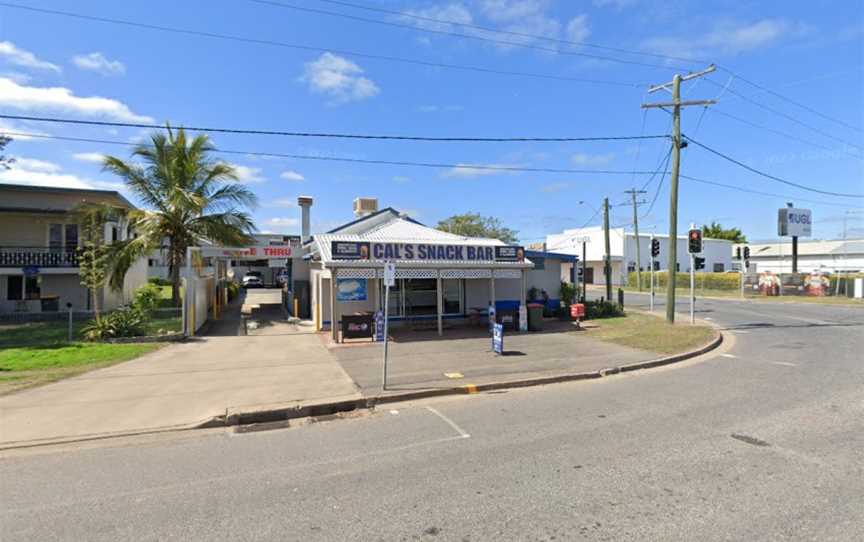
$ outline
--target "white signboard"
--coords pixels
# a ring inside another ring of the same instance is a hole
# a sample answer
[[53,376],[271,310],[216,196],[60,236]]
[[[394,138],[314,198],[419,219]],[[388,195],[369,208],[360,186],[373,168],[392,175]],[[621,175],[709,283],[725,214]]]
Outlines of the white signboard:
[[234,259],[239,260],[275,259],[285,259],[293,257],[293,247],[288,245],[272,246],[264,245],[259,246],[239,247],[223,247],[205,246],[198,248],[202,257],[217,257]]
[[384,275],[383,277],[384,281],[384,285],[390,287],[395,286],[395,280],[396,270],[395,263],[391,262],[386,262],[384,266]]
[[778,209],[778,236],[805,237],[810,237],[812,234],[812,218],[810,209],[787,208]]
[[268,267],[271,268],[283,268],[287,266],[287,259],[282,258],[284,259],[268,259]]

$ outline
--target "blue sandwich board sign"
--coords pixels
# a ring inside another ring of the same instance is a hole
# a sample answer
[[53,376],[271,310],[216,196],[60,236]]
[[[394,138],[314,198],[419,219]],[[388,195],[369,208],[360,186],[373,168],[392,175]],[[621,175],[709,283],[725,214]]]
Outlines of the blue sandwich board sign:
[[492,345],[494,353],[501,355],[503,354],[503,338],[504,328],[503,324],[499,324],[495,323],[493,327]]

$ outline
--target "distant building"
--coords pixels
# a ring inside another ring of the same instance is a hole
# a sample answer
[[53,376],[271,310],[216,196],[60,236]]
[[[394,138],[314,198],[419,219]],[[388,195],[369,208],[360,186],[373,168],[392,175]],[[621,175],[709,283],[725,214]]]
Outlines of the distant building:
[[[582,258],[582,243],[585,242],[586,284],[605,284],[603,265],[605,250],[604,230],[601,226],[568,230],[558,234],[548,235],[546,239],[546,249],[554,252],[575,255]],[[627,273],[637,270],[637,242],[635,234],[622,228],[610,228],[610,257],[612,268],[612,285],[626,285]],[[732,242],[726,240],[703,238],[703,251],[700,256],[705,258],[705,272],[724,272],[732,269]],[[669,239],[668,235],[644,233],[640,232],[639,243],[642,271],[650,271],[651,251],[651,237],[657,238],[660,243],[660,255],[655,261],[655,270],[667,270]],[[677,237],[677,270],[681,272],[690,272],[690,262],[686,235]],[[571,264],[563,264],[562,269],[562,280],[572,280]]]
[[[798,250],[798,271],[807,273],[818,271],[830,273],[853,272],[864,272],[864,239],[804,241],[799,239]],[[735,244],[732,249],[734,259],[738,249],[748,245],[750,249],[750,272],[792,273],[792,248],[791,239],[785,238],[781,241],[773,243]],[[735,261],[736,268],[741,264]]]
[[[78,223],[72,211],[81,203],[104,203],[133,210],[134,206],[116,191],[28,186],[24,185],[0,184],[0,313],[20,312],[24,313],[65,311],[68,302],[75,311],[92,310],[91,299],[87,289],[80,284],[78,249],[81,240]],[[142,258],[128,271],[122,291],[116,292],[105,286],[99,294],[102,309],[110,310],[129,300],[133,290],[145,282],[147,273],[146,260]],[[127,230],[122,224],[108,223],[105,232],[105,239],[124,240]]]

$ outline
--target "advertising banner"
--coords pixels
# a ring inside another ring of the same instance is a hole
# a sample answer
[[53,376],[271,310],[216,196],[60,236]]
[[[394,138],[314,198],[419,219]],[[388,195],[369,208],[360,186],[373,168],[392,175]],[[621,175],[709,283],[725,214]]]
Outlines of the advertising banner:
[[494,324],[493,326],[492,347],[494,352],[499,355],[503,354],[503,340],[504,328],[503,324]]
[[368,260],[370,256],[370,242],[365,242],[331,241],[331,253],[333,259],[342,260]]
[[778,236],[801,237],[810,237],[812,234],[812,217],[810,209],[787,208],[778,209]]
[[387,243],[343,241],[331,241],[331,248],[332,258],[336,260],[366,260],[370,259],[378,261],[420,261],[523,262],[525,258],[524,248],[520,246],[486,246],[410,243]]
[[367,279],[345,278],[341,279],[337,279],[337,286],[336,299],[341,302],[362,301],[367,301]]

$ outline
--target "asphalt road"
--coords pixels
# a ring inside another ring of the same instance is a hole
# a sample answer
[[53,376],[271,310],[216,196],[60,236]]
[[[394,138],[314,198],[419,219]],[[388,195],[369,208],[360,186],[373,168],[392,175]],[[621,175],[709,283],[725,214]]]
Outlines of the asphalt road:
[[705,300],[698,314],[725,328],[730,339],[721,350],[703,359],[655,370],[600,380],[394,406],[370,415],[265,432],[238,434],[224,430],[178,434],[17,453],[0,460],[0,540],[416,540],[495,541],[522,540],[863,540],[864,531],[864,308]]

